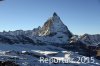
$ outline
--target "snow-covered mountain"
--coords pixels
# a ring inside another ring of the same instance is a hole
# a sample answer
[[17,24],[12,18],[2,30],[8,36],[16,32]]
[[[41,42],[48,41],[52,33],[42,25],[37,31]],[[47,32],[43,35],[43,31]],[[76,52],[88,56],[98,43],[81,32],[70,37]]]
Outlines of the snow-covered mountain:
[[[94,49],[96,50],[86,47],[89,45],[96,45],[94,46],[100,45],[100,36],[99,34],[93,35],[85,34],[81,36],[75,35],[74,35],[70,32],[68,28],[61,20],[59,16],[55,13],[54,13],[52,17],[47,20],[42,27],[35,28],[32,30],[25,30],[27,31],[21,30],[11,31],[5,32],[7,31],[0,32],[0,65],[1,65],[3,61],[3,63],[7,61],[7,62],[9,61],[13,62],[13,61],[17,64],[21,66],[54,66],[100,66],[100,60],[98,59],[96,59],[96,55],[97,49]],[[71,60],[72,58],[72,63],[53,63],[52,64],[46,63],[40,63],[39,61],[40,57],[43,57],[53,59],[59,60],[63,59],[63,60],[67,59]],[[100,48],[100,47],[98,48],[99,50]],[[14,45],[9,45],[12,44]],[[99,53],[99,51],[97,52]],[[44,44],[46,45],[43,45]],[[65,44],[67,45],[64,45]],[[61,46],[58,46],[59,45]],[[100,57],[99,55],[98,56]]]
[[48,19],[40,30],[38,34],[39,34],[39,37],[36,38],[45,43],[49,43],[52,44],[50,43],[55,44],[67,44],[69,39],[71,39],[69,38],[73,36],[72,35],[70,31],[68,29],[66,25],[64,25],[59,16],[55,13],[54,13],[52,17]]
[[84,44],[91,46],[95,46],[100,45],[100,34],[91,35],[89,34],[85,34],[81,36],[80,39]]
[[35,42],[35,44],[39,43],[52,44],[67,44],[69,39],[71,39],[69,38],[73,36],[72,35],[70,31],[68,29],[66,25],[64,25],[64,24],[61,20],[59,16],[54,12],[53,16],[47,20],[44,24],[42,28],[40,26],[37,28],[35,28],[32,30],[23,31],[23,30],[10,31],[6,32],[7,31],[0,32],[0,43],[8,43],[12,44],[17,43],[30,43],[34,44]]
[[69,31],[66,25],[64,25],[59,16],[55,13],[53,15],[53,17],[52,17],[46,21],[39,34],[39,36],[43,36],[52,34],[53,33],[58,33],[59,32],[69,34]]
[[26,44],[25,43],[37,44],[41,43],[39,44],[66,44],[70,42],[74,42],[73,41],[75,42],[80,41],[84,44],[89,45],[95,45],[95,46],[100,44],[100,35],[98,34],[93,35],[85,34],[81,36],[77,36],[73,35],[72,34],[69,30],[67,26],[63,23],[59,16],[54,12],[52,17],[51,17],[46,21],[42,27],[39,26],[38,28],[34,28],[33,30],[25,30],[27,31],[21,30],[11,31],[5,32],[7,31],[0,32],[0,43],[4,43],[13,44],[22,43]]
[[83,44],[87,46],[99,46],[100,44],[100,34],[95,34],[93,35],[89,34],[85,34],[80,36],[76,35],[73,35],[70,39],[70,43],[74,43],[81,42],[81,44]]

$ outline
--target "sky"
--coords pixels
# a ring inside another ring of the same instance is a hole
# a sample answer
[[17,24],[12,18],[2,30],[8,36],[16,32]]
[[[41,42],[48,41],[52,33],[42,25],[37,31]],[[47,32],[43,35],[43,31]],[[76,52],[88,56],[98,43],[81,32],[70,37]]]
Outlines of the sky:
[[11,30],[12,31],[20,29],[27,30],[32,30],[33,28],[37,28],[38,26],[42,26],[47,19],[51,17],[52,17],[53,12],[56,12],[60,17],[63,22],[69,29],[73,34],[76,34],[81,35],[86,33],[91,34],[100,34],[100,0],[3,0],[5,1],[0,1],[0,31],[4,31],[3,30],[7,31]]

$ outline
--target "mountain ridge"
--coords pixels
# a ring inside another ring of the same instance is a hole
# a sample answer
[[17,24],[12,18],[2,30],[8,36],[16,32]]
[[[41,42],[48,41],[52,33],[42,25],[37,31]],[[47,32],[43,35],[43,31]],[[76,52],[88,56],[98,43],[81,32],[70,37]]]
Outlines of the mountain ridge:
[[67,44],[74,41],[69,41],[72,40],[70,39],[78,41],[80,40],[83,44],[90,45],[99,45],[100,43],[99,36],[100,34],[91,35],[89,34],[85,34],[81,36],[75,38],[75,35],[72,34],[66,25],[65,25],[55,11],[52,16],[53,17],[51,17],[48,19],[47,20],[41,28],[40,26],[37,28],[32,29],[34,30],[25,30],[27,31],[21,30],[11,31],[5,32],[7,31],[0,32],[0,43],[6,43],[10,44],[21,43],[27,44],[25,43],[38,44]]
[[7,31],[0,32],[0,42],[3,43],[1,42],[7,43],[8,42],[9,43],[8,41],[10,41],[10,43],[18,43],[22,42],[20,43],[36,43],[41,42],[39,43],[44,43],[49,44],[47,43],[52,44],[52,43],[57,44],[65,44],[69,42],[67,41],[71,38],[69,37],[72,37],[72,34],[68,29],[66,25],[64,25],[60,18],[56,13],[57,12],[54,12],[52,17],[46,21],[42,27],[39,26],[38,28],[34,28],[33,30],[26,30],[28,31],[21,30],[11,31],[5,32]]

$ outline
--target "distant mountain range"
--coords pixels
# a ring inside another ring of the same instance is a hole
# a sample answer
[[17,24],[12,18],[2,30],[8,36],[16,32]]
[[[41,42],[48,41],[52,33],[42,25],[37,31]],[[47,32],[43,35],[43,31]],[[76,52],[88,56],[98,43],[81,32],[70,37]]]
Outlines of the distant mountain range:
[[64,25],[64,24],[61,20],[59,16],[54,12],[52,17],[51,17],[46,21],[42,27],[39,26],[38,28],[34,28],[33,30],[26,30],[28,31],[21,30],[11,31],[5,32],[7,31],[0,32],[0,43],[15,44],[19,44],[21,43],[26,44],[30,43],[31,44],[69,44],[70,42],[74,42],[70,39],[76,40],[77,41],[75,42],[80,41],[84,44],[89,45],[93,45],[95,46],[100,44],[100,36],[99,34],[93,35],[85,34],[81,36],[77,36],[72,34],[66,25]]

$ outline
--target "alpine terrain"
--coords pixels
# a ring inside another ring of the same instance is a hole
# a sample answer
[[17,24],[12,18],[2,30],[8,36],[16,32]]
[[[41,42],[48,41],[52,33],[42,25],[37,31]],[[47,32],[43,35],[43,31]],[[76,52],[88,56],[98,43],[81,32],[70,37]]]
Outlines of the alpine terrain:
[[[100,66],[100,35],[98,34],[93,35],[85,34],[81,36],[75,35],[74,35],[62,21],[59,16],[58,16],[56,12],[54,12],[52,17],[51,17],[46,21],[42,27],[35,28],[32,30],[25,30],[27,31],[21,30],[11,31],[5,32],[7,31],[0,32],[0,66],[57,66],[55,65],[60,66]],[[41,60],[41,57],[47,58],[55,60],[55,62],[50,62],[53,60],[42,59],[42,60],[46,61],[46,63],[42,62],[40,62]],[[68,62],[61,62],[65,60],[65,59],[69,59]],[[57,61],[60,60],[60,62]]]

